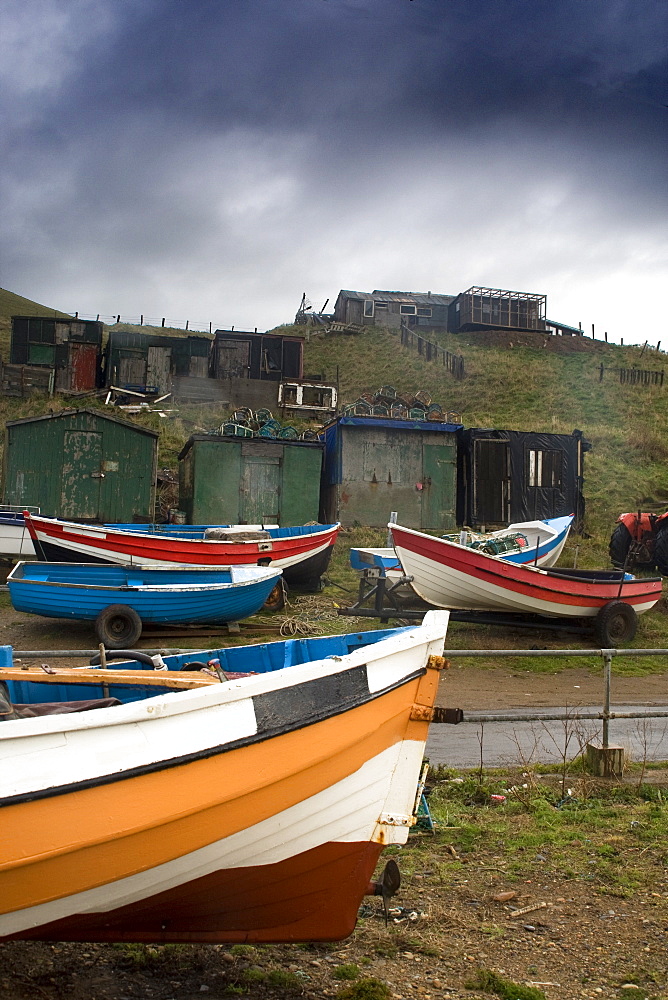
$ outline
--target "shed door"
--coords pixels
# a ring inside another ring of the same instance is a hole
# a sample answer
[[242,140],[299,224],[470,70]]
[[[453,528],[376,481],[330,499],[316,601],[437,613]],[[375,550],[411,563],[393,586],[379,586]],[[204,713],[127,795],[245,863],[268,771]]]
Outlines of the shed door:
[[279,523],[280,501],[280,457],[248,456],[244,458],[244,466],[240,486],[240,523],[250,524]]
[[148,355],[146,381],[147,390],[154,388],[161,392],[169,392],[171,388],[170,368],[171,362],[171,349],[164,347],[149,346],[148,351]]
[[421,526],[422,530],[446,530],[455,526],[455,462],[455,445],[431,445],[423,444],[423,464]]
[[476,525],[495,524],[506,524],[510,522],[511,485],[510,480],[510,446],[505,440],[474,440],[473,467],[473,515]]
[[98,348],[96,344],[82,343],[70,343],[70,362],[71,368],[70,389],[76,391],[83,391],[95,388],[96,382]]
[[118,383],[120,387],[141,387],[145,386],[146,364],[144,357],[139,353],[120,356],[118,364]]
[[217,378],[248,378],[250,373],[250,353],[251,345],[250,341],[222,340],[217,340]]
[[89,431],[66,431],[64,437],[63,460],[61,479],[61,491],[60,514],[63,518],[98,519],[100,509],[100,491],[102,475],[102,433]]

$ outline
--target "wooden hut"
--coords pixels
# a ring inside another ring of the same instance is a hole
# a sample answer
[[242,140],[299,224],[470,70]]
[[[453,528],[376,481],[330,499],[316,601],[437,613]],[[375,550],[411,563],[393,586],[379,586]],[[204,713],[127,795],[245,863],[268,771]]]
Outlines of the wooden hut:
[[213,524],[217,523],[301,525],[318,519],[323,446],[320,441],[309,441],[209,435],[195,435],[190,437],[179,456],[180,506],[191,524]]
[[345,526],[358,524],[384,528],[392,511],[397,511],[399,522],[408,527],[427,530],[448,530],[455,527],[457,477],[456,472],[457,432],[461,425],[427,420],[406,420],[387,417],[345,415],[338,418],[324,429],[321,436],[325,443],[325,464],[322,494],[321,519],[329,522],[339,520]]
[[578,525],[584,516],[584,453],[592,448],[580,430],[574,430],[571,435],[534,432],[472,428],[461,431],[459,446],[459,493],[458,522],[476,528],[499,527],[515,522],[574,514]]
[[95,410],[83,408],[7,422],[3,466],[3,502],[12,505],[40,506],[42,513],[69,519],[107,523],[153,520],[157,458],[157,432]]
[[51,385],[55,391],[83,392],[94,389],[99,385],[102,334],[102,323],[96,321],[34,316],[12,316],[10,364],[23,366],[28,365],[52,370],[54,374]]

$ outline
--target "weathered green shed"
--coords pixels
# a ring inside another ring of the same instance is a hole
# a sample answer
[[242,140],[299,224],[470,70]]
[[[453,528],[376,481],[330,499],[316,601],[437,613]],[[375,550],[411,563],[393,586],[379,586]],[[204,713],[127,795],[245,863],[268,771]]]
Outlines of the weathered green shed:
[[153,519],[157,462],[157,432],[91,409],[84,408],[7,422],[3,466],[3,502],[14,505],[38,505],[43,513],[67,519],[103,522],[129,522]]
[[373,527],[385,527],[392,511],[398,512],[399,524],[419,530],[449,530],[455,527],[457,491],[457,432],[461,425],[431,421],[349,416],[342,416],[324,429],[321,436],[325,443],[325,456],[321,516],[325,521],[339,521],[345,526],[360,524]]
[[194,435],[188,441],[179,455],[180,505],[190,523],[197,524],[229,523],[234,524],[278,524],[282,526],[301,525],[318,519],[323,444],[318,441],[302,441],[210,435]]

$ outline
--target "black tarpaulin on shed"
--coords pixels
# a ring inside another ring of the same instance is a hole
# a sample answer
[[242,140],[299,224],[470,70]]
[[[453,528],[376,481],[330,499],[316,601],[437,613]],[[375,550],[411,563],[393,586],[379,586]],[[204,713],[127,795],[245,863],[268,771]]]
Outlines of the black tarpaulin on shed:
[[580,430],[573,430],[572,435],[473,428],[460,431],[459,462],[458,522],[473,527],[503,525],[516,522],[575,514],[575,529],[581,526],[584,514],[583,475],[583,455],[592,447]]

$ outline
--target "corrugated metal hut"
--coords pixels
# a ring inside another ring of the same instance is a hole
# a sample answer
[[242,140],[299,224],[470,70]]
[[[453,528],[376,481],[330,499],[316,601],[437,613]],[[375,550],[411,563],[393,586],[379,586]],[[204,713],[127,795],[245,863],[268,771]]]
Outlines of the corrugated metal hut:
[[184,378],[208,378],[208,373],[211,338],[202,336],[172,337],[164,335],[111,330],[105,352],[105,385],[145,392],[167,393],[171,391],[173,377]]
[[6,425],[3,467],[3,502],[15,505],[38,505],[44,513],[68,519],[104,522],[128,522],[153,519],[157,457],[157,433],[133,423],[90,409],[78,409],[12,421]]
[[321,442],[208,435],[193,435],[187,442],[179,456],[180,505],[190,523],[198,524],[225,523],[252,524],[273,523],[282,526],[301,525],[318,519],[323,446]]
[[500,328],[516,330],[546,331],[546,295],[474,286],[459,294],[449,306],[449,331],[454,332],[491,328]]
[[592,447],[579,430],[573,430],[572,435],[473,428],[464,430],[460,433],[459,456],[460,503],[458,509],[458,522],[478,528],[502,526],[514,522],[576,514],[576,525],[584,517],[583,472],[584,453]]
[[322,496],[322,518],[326,521],[339,521],[348,527],[356,523],[376,527],[386,526],[391,511],[397,511],[399,522],[408,527],[427,530],[447,530],[455,527],[457,477],[456,472],[457,432],[462,425],[421,420],[342,416],[324,429],[321,435],[325,443],[325,466]]
[[248,379],[278,381],[286,379],[303,379],[303,338],[276,334],[261,334],[241,331],[225,330],[216,330],[211,359],[211,376],[217,379]]
[[55,370],[54,390],[85,391],[94,389],[99,385],[102,334],[102,322],[34,316],[12,316],[10,364],[43,366]]
[[448,329],[449,304],[454,301],[454,296],[429,292],[423,293],[375,290],[369,293],[349,290],[341,290],[336,300],[334,312],[334,322],[356,325],[377,325],[398,329],[402,324],[429,329]]

